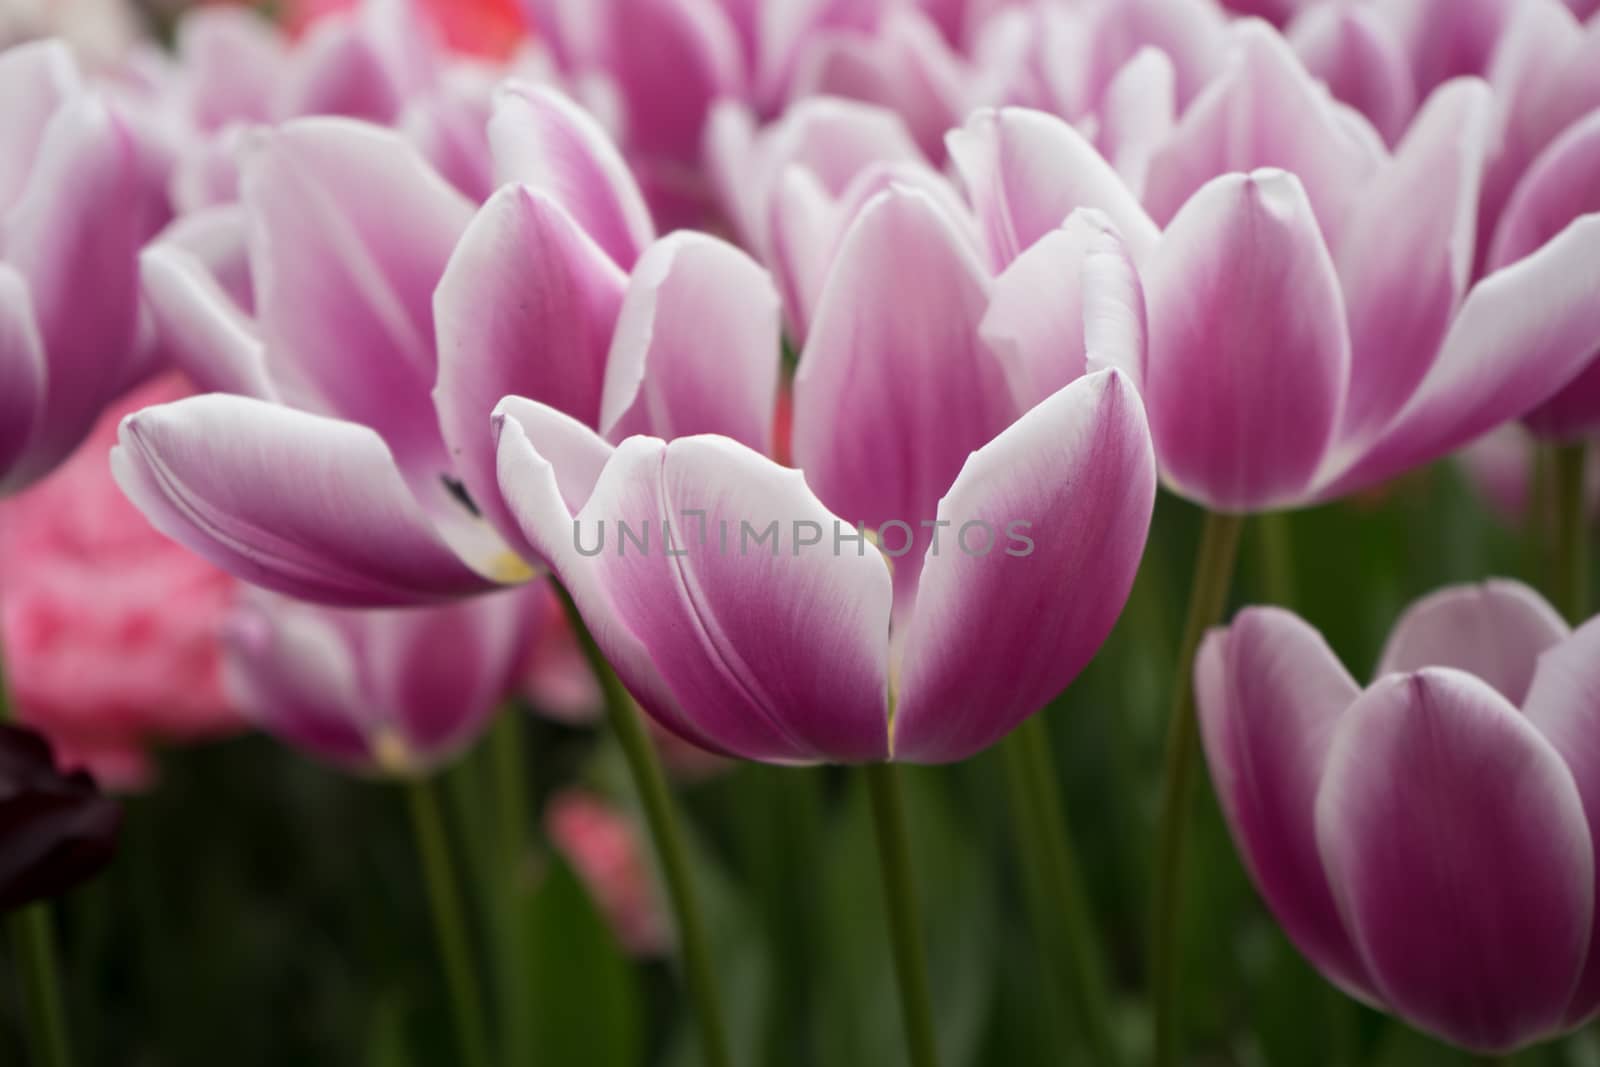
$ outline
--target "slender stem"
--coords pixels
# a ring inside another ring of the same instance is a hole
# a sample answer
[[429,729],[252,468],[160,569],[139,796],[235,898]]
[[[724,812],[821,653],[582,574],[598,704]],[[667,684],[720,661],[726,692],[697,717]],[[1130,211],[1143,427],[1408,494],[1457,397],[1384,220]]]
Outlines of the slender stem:
[[469,937],[454,864],[447,837],[436,784],[433,779],[418,779],[406,784],[412,822],[421,861],[459,1040],[463,1067],[489,1067],[490,1058],[486,1024],[482,1012],[483,1002],[469,947]]
[[1293,543],[1288,514],[1281,512],[1265,512],[1256,517],[1260,566],[1261,590],[1266,602],[1281,607],[1292,607],[1295,597],[1295,589],[1293,565]]
[[1198,748],[1192,674],[1195,655],[1206,630],[1219,621],[1226,606],[1244,518],[1208,512],[1205,521],[1193,581],[1186,624],[1179,655],[1167,739],[1155,871],[1155,891],[1150,938],[1150,976],[1154,1016],[1154,1059],[1157,1067],[1169,1067],[1178,1061],[1179,937],[1185,857],[1190,816],[1190,794]]
[[[38,902],[17,911],[6,917],[7,933],[23,996],[24,1024],[32,1060],[40,1067],[68,1067],[73,1062],[63,1003],[51,909],[49,902]],[[11,721],[11,711],[4,667],[4,650],[0,647],[0,722]]]
[[705,926],[689,863],[683,832],[654,747],[629,696],[599,648],[567,591],[555,584],[571,626],[602,689],[608,721],[627,762],[650,832],[675,918],[687,989],[698,1022],[702,1056],[708,1067],[731,1067],[732,1059]]
[[1089,906],[1059,790],[1048,730],[1040,716],[1033,716],[1002,745],[1016,828],[1018,853],[1027,869],[1025,880],[1033,924],[1046,945],[1049,965],[1057,969],[1090,1053],[1090,1063],[1113,1067],[1121,1060],[1110,1027],[1109,999],[1104,965],[1099,952]]
[[937,1067],[938,1063],[920,913],[915,888],[905,816],[896,766],[887,763],[866,765],[864,769],[870,793],[888,924],[899,990],[903,1025],[912,1067]]
[[530,1007],[533,987],[528,954],[531,949],[526,898],[527,878],[526,863],[529,838],[527,769],[522,734],[522,709],[512,706],[503,710],[490,731],[489,745],[492,762],[499,864],[496,878],[501,890],[501,925],[497,956],[504,1058],[511,1067],[528,1067],[536,1061],[535,1040]]
[[1561,445],[1554,451],[1554,474],[1556,502],[1554,571],[1552,581],[1553,600],[1574,626],[1586,621],[1589,577],[1588,540],[1589,536],[1586,491],[1586,444]]
[[32,1062],[42,1067],[66,1067],[73,1063],[61,995],[55,944],[49,905],[41,902],[21,909],[7,918],[8,931],[23,993],[26,1034]]

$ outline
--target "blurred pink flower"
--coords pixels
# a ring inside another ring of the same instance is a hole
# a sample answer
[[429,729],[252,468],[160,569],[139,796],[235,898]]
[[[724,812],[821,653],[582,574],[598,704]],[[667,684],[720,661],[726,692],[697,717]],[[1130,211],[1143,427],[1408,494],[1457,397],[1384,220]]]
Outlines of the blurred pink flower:
[[[1525,519],[1529,500],[1529,483],[1533,468],[1535,440],[1523,427],[1508,424],[1461,452],[1460,460],[1473,483],[1500,516],[1509,522],[1520,523]],[[1587,466],[1589,509],[1600,522],[1600,452],[1591,447],[1591,460]]]
[[109,409],[79,450],[49,478],[0,506],[0,631],[8,680],[21,719],[49,735],[67,765],[87,765],[110,786],[135,786],[149,775],[144,749],[153,744],[224,734],[240,726],[220,685],[220,626],[235,592],[235,580],[155,531],[114,485],[106,460],[121,415],[150,404],[175,399],[189,392],[183,380],[170,375],[137,390]]
[[546,833],[585,883],[621,945],[635,956],[662,956],[670,947],[670,929],[637,826],[611,803],[586,790],[571,788],[552,797],[545,814]]
[[528,588],[431,607],[350,611],[320,607],[251,589],[227,624],[226,684],[242,710],[261,729],[310,756],[350,772],[402,778],[427,774],[472,745],[515,689],[538,622]]

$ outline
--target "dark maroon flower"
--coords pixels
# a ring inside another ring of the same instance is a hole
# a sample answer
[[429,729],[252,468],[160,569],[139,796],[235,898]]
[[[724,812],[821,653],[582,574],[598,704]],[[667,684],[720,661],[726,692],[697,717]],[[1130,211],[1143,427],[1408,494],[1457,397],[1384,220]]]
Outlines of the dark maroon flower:
[[13,725],[0,725],[0,912],[13,910],[35,901],[61,895],[97,873],[113,856],[122,820],[120,804],[101,793],[90,776],[80,771],[65,775],[57,770],[48,743],[34,731]]

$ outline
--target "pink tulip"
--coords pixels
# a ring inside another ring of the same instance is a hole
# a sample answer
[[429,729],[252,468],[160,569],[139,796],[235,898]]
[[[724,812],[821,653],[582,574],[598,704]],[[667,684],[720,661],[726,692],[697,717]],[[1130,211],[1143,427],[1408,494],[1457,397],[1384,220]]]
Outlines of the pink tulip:
[[[804,477],[725,437],[629,438],[616,447],[550,406],[510,397],[499,406],[499,481],[525,538],[565,582],[614,667],[656,720],[701,747],[741,758],[780,762],[962,759],[997,740],[1071,682],[1104,640],[1128,593],[1148,528],[1154,490],[1153,456],[1137,391],[1118,366],[1137,365],[1140,336],[1106,295],[1080,310],[1068,275],[1082,365],[1060,390],[1019,417],[1006,364],[988,338],[1025,333],[1033,325],[1026,300],[1008,306],[975,247],[925,192],[893,188],[868,204],[847,234],[824,292],[795,384],[794,449]],[[1083,249],[1100,232],[1080,218],[1064,240],[1063,259],[1090,275]],[[656,539],[642,550],[625,544],[623,526]],[[885,315],[884,308],[914,297],[917,315]]]
[[75,454],[43,482],[0,504],[0,644],[6,651],[7,678],[20,720],[46,733],[67,767],[87,766],[103,784],[118,788],[137,787],[152,774],[145,751],[153,745],[202,739],[231,732],[242,725],[220,686],[221,628],[237,587],[234,580],[152,530],[114,485],[104,460],[123,413],[187,394],[183,382],[167,376],[113,404]]
[[1578,1026],[1600,1009],[1600,952],[1596,952],[1594,835],[1600,824],[1600,770],[1594,740],[1600,703],[1600,621],[1572,632],[1538,595],[1514,582],[1444,590],[1415,604],[1394,627],[1373,683],[1363,691],[1312,627],[1281,609],[1251,608],[1205,639],[1195,670],[1203,740],[1220,800],[1247,869],[1291,939],[1328,979],[1350,993],[1456,1045],[1501,1054]]
[[65,47],[53,41],[16,47],[0,55],[0,98],[5,100],[5,120],[0,125],[0,496],[27,486],[67,458],[90,431],[104,406],[146,373],[137,339],[136,253],[151,196],[127,126],[85,82]]
[[1142,189],[1148,156],[1200,90],[1220,72],[1227,45],[1226,17],[1211,0],[1093,0],[1073,5],[1040,4],[1007,10],[986,23],[974,60],[982,72],[977,93],[985,104],[1022,106],[1050,112],[1077,125],[1136,190]]
[[588,888],[623,949],[638,957],[664,956],[671,948],[672,931],[638,827],[622,812],[602,798],[580,789],[567,789],[550,800],[543,819],[548,836]]
[[[1326,80],[1336,96],[1367,114],[1391,143],[1399,140],[1420,103],[1449,78],[1465,74],[1486,77],[1495,92],[1494,123],[1481,182],[1475,266],[1480,275],[1510,266],[1544,247],[1573,221],[1600,211],[1600,76],[1600,19],[1581,24],[1578,17],[1593,13],[1593,4],[1564,5],[1558,0],[1402,0],[1398,3],[1365,5],[1323,4],[1309,8],[1293,25],[1289,33],[1313,73]],[[1542,437],[1572,441],[1600,433],[1600,360],[1592,360],[1588,371],[1526,415],[1528,425]]]
[[[246,159],[242,219],[216,218],[218,234],[189,219],[174,239],[144,255],[145,295],[167,346],[203,385],[241,395],[201,397],[140,412],[126,421],[112,461],[120,482],[154,524],[225,569],[280,592],[335,604],[375,606],[447,599],[530,578],[538,562],[499,499],[489,414],[507,394],[537,398],[617,439],[632,433],[718,432],[763,449],[769,447],[779,353],[779,307],[770,282],[747,256],[709,237],[681,232],[657,241],[641,193],[594,121],[554,92],[512,86],[500,96],[490,131],[503,188],[477,213],[394,133],[345,120],[302,120],[260,137]],[[204,254],[234,264],[240,228],[248,253],[252,315],[206,267]]]
[[[1492,99],[1480,81],[1454,82],[1433,95],[1393,154],[1360,116],[1327,98],[1276,34],[1257,23],[1239,26],[1237,51],[1227,73],[1202,91],[1151,163],[1144,203],[1166,230],[1152,243],[1128,239],[1142,276],[1150,326],[1146,397],[1165,480],[1177,491],[1216,510],[1244,512],[1305,504],[1358,490],[1445,454],[1536,407],[1581,372],[1600,343],[1600,308],[1591,297],[1600,280],[1600,216],[1583,216],[1540,247],[1472,285],[1474,223],[1491,128]],[[969,189],[980,190],[979,213],[1009,249],[1026,249],[1076,206],[1104,206],[1116,193],[1082,179],[1083,137],[1065,124],[1034,113],[1012,111],[981,117],[955,158]],[[1119,218],[1124,236],[1142,228]]]
[[311,756],[352,772],[398,777],[423,776],[473,743],[514,690],[533,639],[537,612],[528,590],[512,590],[441,607],[358,611],[317,607],[255,590],[245,598],[229,627],[225,668],[229,690],[240,709],[256,726]]
[[415,0],[367,0],[311,21],[304,38],[291,42],[275,25],[247,10],[229,6],[201,7],[186,14],[178,27],[176,60],[166,93],[168,118],[180,127],[172,136],[179,146],[172,189],[180,212],[190,212],[238,199],[239,157],[248,127],[316,115],[340,115],[390,125],[404,132],[454,185],[477,201],[492,191],[486,128],[497,69],[449,55]]

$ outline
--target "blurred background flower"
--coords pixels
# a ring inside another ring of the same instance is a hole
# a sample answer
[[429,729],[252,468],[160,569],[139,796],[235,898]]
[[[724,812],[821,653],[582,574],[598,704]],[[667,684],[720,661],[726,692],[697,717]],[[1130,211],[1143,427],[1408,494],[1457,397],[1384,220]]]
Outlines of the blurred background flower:
[[104,785],[127,789],[148,782],[152,748],[224,735],[243,727],[221,685],[221,634],[238,582],[152,529],[112,481],[106,458],[123,414],[190,393],[187,384],[172,374],[135,390],[107,410],[80,449],[52,475],[28,491],[0,503],[0,634],[16,716],[48,735],[66,767],[87,766]]

